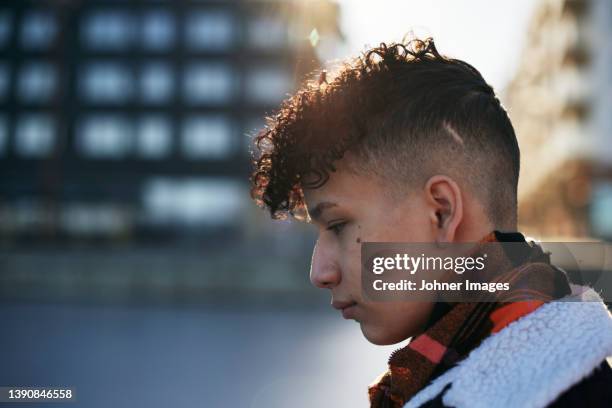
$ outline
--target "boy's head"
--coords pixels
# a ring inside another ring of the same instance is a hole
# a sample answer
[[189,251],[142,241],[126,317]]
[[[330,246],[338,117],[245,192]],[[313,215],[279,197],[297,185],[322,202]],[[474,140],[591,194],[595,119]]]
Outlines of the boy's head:
[[333,306],[343,310],[343,314],[360,322],[365,336],[374,343],[390,344],[414,335],[427,321],[432,305],[412,303],[369,303],[362,299],[360,284],[360,241],[397,242],[475,241],[492,229],[516,229],[516,194],[519,171],[519,149],[510,120],[493,91],[474,67],[462,61],[441,56],[430,39],[400,44],[384,44],[345,64],[333,78],[320,77],[283,102],[277,114],[269,119],[267,127],[255,138],[260,152],[252,178],[252,195],[259,204],[268,208],[275,219],[289,215],[307,219],[319,227],[320,233],[312,259],[311,280],[316,286],[331,289]]

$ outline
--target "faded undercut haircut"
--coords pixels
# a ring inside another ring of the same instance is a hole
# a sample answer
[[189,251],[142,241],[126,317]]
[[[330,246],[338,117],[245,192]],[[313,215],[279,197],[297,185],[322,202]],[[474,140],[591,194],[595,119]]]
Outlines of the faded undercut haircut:
[[336,170],[334,163],[350,151],[354,158],[351,167],[375,174],[394,191],[422,187],[431,176],[444,173],[473,193],[481,203],[492,223],[497,227],[516,224],[517,190],[520,162],[520,153],[514,130],[507,114],[493,90],[474,67],[463,61],[438,54],[432,38],[380,45],[343,64],[333,78],[321,70],[313,80],[305,82],[301,89],[282,103],[278,111],[267,119],[266,127],[255,136],[255,155],[251,194],[259,205],[268,209],[273,218],[285,218],[288,214],[301,219],[305,215],[302,188],[317,188],[325,184],[331,173]]

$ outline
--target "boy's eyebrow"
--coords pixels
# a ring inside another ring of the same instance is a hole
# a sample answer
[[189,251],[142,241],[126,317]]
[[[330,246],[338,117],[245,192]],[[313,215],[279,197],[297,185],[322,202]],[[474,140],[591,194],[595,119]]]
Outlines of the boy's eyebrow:
[[313,210],[308,212],[311,219],[315,221],[319,221],[323,212],[327,209],[338,206],[335,202],[324,201],[319,203],[315,206]]

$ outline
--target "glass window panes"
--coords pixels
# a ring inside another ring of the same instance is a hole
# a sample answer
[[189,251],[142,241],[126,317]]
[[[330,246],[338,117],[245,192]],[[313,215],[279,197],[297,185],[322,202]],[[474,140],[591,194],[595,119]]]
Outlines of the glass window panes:
[[16,128],[15,147],[16,152],[22,156],[35,158],[47,156],[52,152],[55,142],[55,128],[53,120],[49,115],[43,114],[30,114],[21,116],[18,120]]
[[7,11],[0,11],[0,47],[6,46],[10,38],[12,29],[12,18],[11,14]]
[[0,62],[0,100],[6,98],[10,89],[10,73],[8,64]]
[[164,50],[172,46],[175,40],[176,32],[176,25],[172,14],[166,11],[151,11],[143,14],[141,27],[142,31],[142,43],[145,48],[153,50]]
[[237,181],[223,178],[214,179],[210,178],[194,178],[182,179],[154,178],[145,183],[143,191],[143,203],[148,219],[156,224],[178,223],[193,226],[194,224],[221,225],[232,223],[236,220],[242,210],[244,189]]
[[169,155],[172,147],[171,130],[171,124],[167,118],[156,116],[149,116],[141,119],[138,125],[137,140],[137,149],[139,156],[152,159],[165,157]]
[[8,125],[7,121],[6,116],[2,115],[1,117],[0,115],[0,155],[4,155],[8,149],[7,150],[8,144]]
[[140,77],[141,97],[144,102],[153,103],[165,102],[172,97],[174,86],[174,80],[172,72],[167,64],[161,63],[152,63],[144,66],[143,65]]
[[292,78],[287,69],[274,66],[256,68],[250,71],[247,75],[245,87],[247,96],[252,101],[264,103],[276,103],[283,99],[291,89],[293,83]]
[[85,67],[82,76],[80,85],[82,94],[86,100],[96,103],[119,103],[124,102],[132,96],[132,76],[130,70],[124,65],[113,63],[93,63]]
[[181,144],[183,154],[189,158],[223,158],[230,154],[232,147],[232,133],[230,123],[225,117],[217,116],[200,116],[187,119],[183,126]]
[[282,20],[280,16],[258,16],[249,20],[247,38],[249,44],[257,48],[280,48],[286,46],[288,37],[287,34],[287,27],[286,22]]
[[118,115],[98,115],[85,118],[81,124],[77,137],[77,141],[80,152],[85,156],[93,158],[110,159],[121,158],[127,155],[130,151],[133,145],[132,140],[133,136],[129,121],[123,117]]
[[84,19],[83,30],[83,35],[84,45],[95,49],[106,50],[123,50],[129,47],[133,38],[134,28],[134,23],[132,15],[124,11],[114,10],[99,10],[92,13]]
[[216,11],[201,11],[195,12],[187,17],[186,28],[186,40],[189,47],[198,50],[216,50],[228,48],[233,42],[236,35],[236,23],[231,13],[227,11],[218,10]]
[[23,18],[21,30],[21,42],[24,48],[42,49],[48,47],[54,42],[58,28],[55,16],[49,12],[45,11],[30,11],[25,14]]
[[44,102],[49,100],[53,95],[56,89],[56,71],[54,66],[49,63],[43,62],[31,62],[23,66],[20,72],[19,79],[19,88],[18,93],[21,100],[27,102]]
[[60,221],[63,230],[72,235],[85,236],[115,235],[120,234],[129,226],[129,217],[125,209],[118,205],[104,202],[94,203],[84,203],[72,202],[62,204],[60,215]]
[[229,102],[233,96],[236,85],[236,77],[232,72],[231,68],[228,64],[216,63],[199,63],[187,67],[184,77],[183,90],[186,101],[190,103],[211,103],[216,104]]

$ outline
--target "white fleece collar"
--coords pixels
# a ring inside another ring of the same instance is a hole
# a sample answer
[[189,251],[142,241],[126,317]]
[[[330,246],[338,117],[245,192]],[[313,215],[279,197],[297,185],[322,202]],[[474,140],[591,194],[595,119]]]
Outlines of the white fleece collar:
[[572,285],[573,294],[558,301],[550,302],[512,323],[498,333],[487,338],[458,365],[441,376],[417,394],[406,404],[404,408],[416,408],[438,395],[449,384],[453,383],[442,398],[445,405],[459,408],[504,407],[544,407],[550,404],[567,389],[588,375],[607,357],[612,355],[612,317],[600,298],[592,289]]

